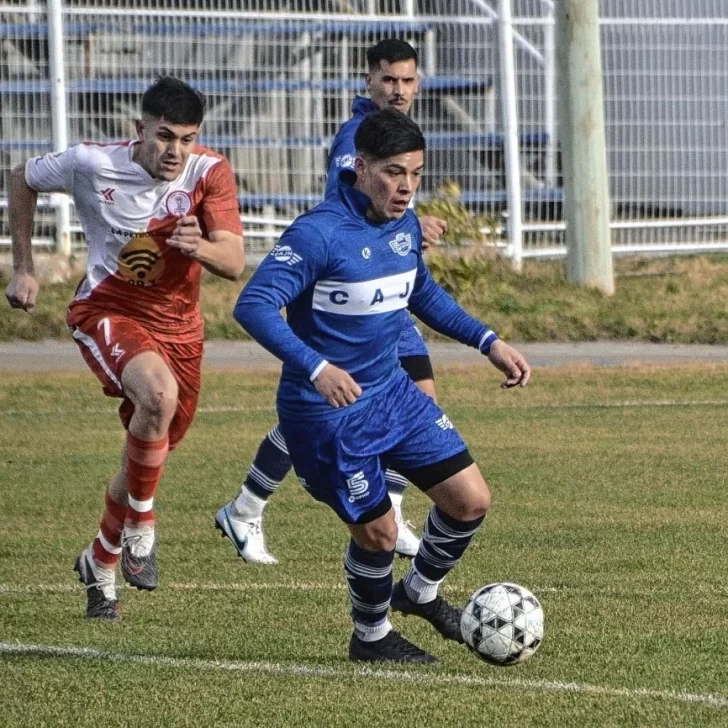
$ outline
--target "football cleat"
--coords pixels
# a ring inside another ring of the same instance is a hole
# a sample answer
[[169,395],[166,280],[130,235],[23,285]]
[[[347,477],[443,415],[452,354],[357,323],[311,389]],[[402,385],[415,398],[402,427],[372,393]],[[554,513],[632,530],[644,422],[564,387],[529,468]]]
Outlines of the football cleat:
[[131,585],[140,590],[154,590],[158,585],[159,581],[156,557],[156,540],[154,527],[141,527],[139,528],[125,528],[122,537],[121,570],[124,579]]
[[431,601],[419,604],[411,600],[406,593],[403,582],[399,581],[395,586],[392,593],[391,606],[392,610],[407,615],[416,615],[428,621],[446,639],[453,640],[460,643],[464,643],[460,624],[461,620],[462,610],[449,604],[440,595]]
[[395,551],[399,556],[410,559],[414,558],[419,550],[420,540],[413,530],[413,525],[408,521],[402,520],[401,515],[395,519],[397,524],[397,537]]
[[74,570],[79,574],[79,581],[85,586],[87,597],[86,617],[111,621],[119,621],[121,617],[119,603],[116,596],[115,573],[114,569],[106,569],[99,566],[93,560],[91,545],[80,554],[75,563]]
[[215,519],[215,527],[221,531],[223,537],[229,537],[240,557],[247,562],[252,563],[274,565],[279,561],[267,551],[262,530],[262,517],[249,520],[243,520],[235,516],[232,511],[233,500],[218,510]]
[[397,539],[395,549],[395,553],[404,558],[414,558],[418,552],[420,540],[414,531],[414,527],[411,522],[404,520],[399,502],[393,502],[393,507],[397,529]]
[[402,636],[396,630],[391,630],[384,638],[370,642],[366,642],[358,638],[356,634],[352,634],[349,647],[349,660],[357,662],[388,662],[411,663],[432,663],[440,661],[436,657],[422,650]]

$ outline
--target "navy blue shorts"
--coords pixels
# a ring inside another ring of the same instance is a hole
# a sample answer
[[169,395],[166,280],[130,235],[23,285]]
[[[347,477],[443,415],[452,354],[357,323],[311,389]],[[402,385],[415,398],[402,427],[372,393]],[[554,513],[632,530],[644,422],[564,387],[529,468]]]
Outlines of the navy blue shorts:
[[389,509],[389,500],[383,472],[388,467],[405,471],[415,470],[447,460],[467,451],[465,443],[451,422],[435,402],[418,388],[403,370],[398,370],[388,387],[369,401],[366,405],[328,420],[319,421],[299,420],[280,417],[280,430],[286,442],[296,474],[313,497],[333,508],[345,523],[365,522],[372,513],[382,515]]
[[397,356],[401,359],[403,358],[417,356],[429,356],[428,350],[422,335],[417,327],[413,318],[407,313],[405,322],[401,332],[398,344]]

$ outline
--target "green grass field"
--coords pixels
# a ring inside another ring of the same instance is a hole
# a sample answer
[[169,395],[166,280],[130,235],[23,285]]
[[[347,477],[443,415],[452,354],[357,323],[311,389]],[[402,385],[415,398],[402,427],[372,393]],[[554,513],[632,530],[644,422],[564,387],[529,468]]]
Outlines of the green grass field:
[[[728,589],[726,477],[728,470],[728,365],[683,368],[651,368],[540,370],[528,390],[504,392],[490,368],[438,371],[440,400],[469,443],[494,492],[493,509],[486,525],[446,585],[444,594],[461,605],[475,588],[492,581],[513,580],[531,588],[541,600],[546,614],[546,639],[535,657],[521,666],[497,669],[479,661],[460,646],[442,641],[426,623],[394,616],[395,627],[442,659],[436,667],[370,669],[346,661],[350,625],[342,559],[348,535],[328,510],[312,500],[291,477],[269,505],[267,526],[269,549],[282,561],[278,567],[246,566],[212,527],[215,509],[235,494],[261,436],[275,422],[273,373],[207,374],[199,415],[184,445],[171,458],[158,497],[161,585],[153,594],[122,588],[123,621],[116,625],[93,623],[83,618],[84,594],[71,569],[76,555],[96,532],[106,480],[115,469],[123,437],[112,400],[105,399],[91,376],[5,374],[0,385],[0,726],[59,726],[559,726],[728,725]],[[428,500],[412,489],[404,503],[407,516],[421,526]],[[396,561],[397,577],[406,565]]]

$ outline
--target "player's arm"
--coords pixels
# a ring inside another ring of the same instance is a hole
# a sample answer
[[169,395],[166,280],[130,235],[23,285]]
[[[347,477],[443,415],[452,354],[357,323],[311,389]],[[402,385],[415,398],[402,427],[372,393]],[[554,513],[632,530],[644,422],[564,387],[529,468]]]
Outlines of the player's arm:
[[39,287],[35,278],[32,254],[32,232],[37,200],[37,192],[28,186],[25,177],[24,164],[14,168],[11,173],[9,189],[9,220],[13,261],[13,274],[4,294],[12,308],[20,308],[29,313],[33,310],[38,295]]
[[237,280],[244,270],[245,264],[243,236],[227,230],[214,230],[208,233],[208,237],[204,239],[198,218],[194,216],[185,216],[179,220],[172,236],[167,239],[167,244],[178,249],[184,254],[197,261],[210,272],[218,276],[231,280]]
[[530,378],[530,368],[525,358],[515,349],[499,339],[496,333],[487,326],[471,316],[440,286],[433,280],[420,257],[414,291],[408,302],[410,310],[425,323],[440,333],[479,350],[488,357],[492,364],[507,376],[502,386],[509,387],[518,386],[526,386]]
[[425,251],[432,246],[437,245],[441,236],[447,231],[447,221],[443,219],[433,216],[424,215],[418,217],[422,231],[422,246]]
[[11,172],[9,188],[9,225],[12,244],[13,266],[13,274],[4,294],[12,308],[19,308],[31,313],[35,305],[39,290],[39,285],[35,277],[32,253],[32,234],[38,195],[38,191],[53,192],[70,192],[72,188],[73,172],[73,148],[65,152],[33,158],[15,167]]
[[230,280],[237,280],[243,272],[245,267],[244,245],[234,175],[228,161],[222,160],[214,166],[205,179],[205,187],[201,207],[201,216],[209,236],[204,238],[198,217],[192,215],[181,218],[172,234],[167,240],[167,244],[178,249],[184,254],[197,261],[211,273]]
[[301,371],[332,406],[337,407],[352,403],[361,394],[361,390],[348,373],[331,364],[319,353],[310,347],[296,335],[281,314],[281,310],[319,279],[326,266],[326,240],[313,226],[299,223],[292,226],[282,235],[276,248],[265,258],[239,296],[233,312],[236,320],[264,348],[285,363]]

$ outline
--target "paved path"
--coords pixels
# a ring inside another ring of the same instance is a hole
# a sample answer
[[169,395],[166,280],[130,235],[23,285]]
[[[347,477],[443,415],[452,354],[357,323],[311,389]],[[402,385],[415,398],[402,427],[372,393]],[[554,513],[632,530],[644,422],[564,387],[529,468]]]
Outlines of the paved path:
[[[551,343],[515,344],[535,367],[556,367],[584,363],[602,366],[615,366],[636,362],[666,365],[705,362],[728,362],[728,346],[695,345],[691,346],[621,342],[592,342],[588,343]],[[40,342],[18,342],[0,343],[0,371],[88,371],[74,343],[69,341],[44,341]],[[249,342],[210,341],[206,343],[204,366],[214,370],[229,370],[251,368],[275,368],[278,364],[277,360],[257,345]],[[435,365],[450,364],[485,364],[486,360],[476,351],[457,344],[434,343],[429,347]]]

